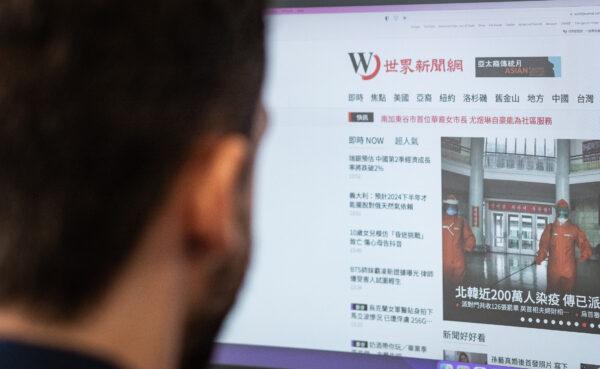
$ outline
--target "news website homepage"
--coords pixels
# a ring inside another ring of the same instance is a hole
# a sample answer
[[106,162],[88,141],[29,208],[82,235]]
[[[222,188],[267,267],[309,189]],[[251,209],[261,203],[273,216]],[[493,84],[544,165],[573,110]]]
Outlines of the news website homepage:
[[600,73],[600,3],[568,1],[458,6],[427,5],[405,7],[275,10],[269,17],[269,64],[265,98],[271,119],[258,160],[255,191],[254,254],[246,286],[220,343],[441,360],[445,369],[482,366],[552,369],[598,368],[600,364]]

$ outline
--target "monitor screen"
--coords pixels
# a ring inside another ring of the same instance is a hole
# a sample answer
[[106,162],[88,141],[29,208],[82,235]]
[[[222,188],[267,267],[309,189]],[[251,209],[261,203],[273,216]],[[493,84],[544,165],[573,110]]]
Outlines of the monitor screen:
[[338,1],[318,6],[274,7],[268,14],[268,66],[264,97],[271,121],[258,156],[255,178],[253,258],[243,291],[220,337],[213,361],[217,364],[296,369],[337,368],[422,368],[465,369],[510,367],[540,369],[588,369],[600,366],[600,27],[600,0],[449,2],[355,6]]

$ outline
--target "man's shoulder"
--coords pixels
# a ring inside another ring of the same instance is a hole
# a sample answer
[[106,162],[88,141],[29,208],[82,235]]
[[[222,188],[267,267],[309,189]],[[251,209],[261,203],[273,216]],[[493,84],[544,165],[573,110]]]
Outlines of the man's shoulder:
[[101,359],[97,358],[75,351],[21,342],[5,340],[0,340],[0,369],[118,369],[117,367]]

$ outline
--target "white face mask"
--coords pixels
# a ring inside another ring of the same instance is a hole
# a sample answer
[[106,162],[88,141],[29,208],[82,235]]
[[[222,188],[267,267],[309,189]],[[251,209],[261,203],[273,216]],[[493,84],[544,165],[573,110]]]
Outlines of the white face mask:
[[446,212],[449,216],[453,216],[458,214],[458,209],[455,207],[452,206],[447,208]]
[[558,220],[561,225],[564,225],[568,220],[568,218],[564,217],[559,217]]

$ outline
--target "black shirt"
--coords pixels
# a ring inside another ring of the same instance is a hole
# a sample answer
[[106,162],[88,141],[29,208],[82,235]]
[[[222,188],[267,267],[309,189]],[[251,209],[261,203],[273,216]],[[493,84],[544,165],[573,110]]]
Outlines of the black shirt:
[[120,369],[112,365],[99,359],[88,356],[78,352],[46,347],[12,341],[0,341],[0,369]]

